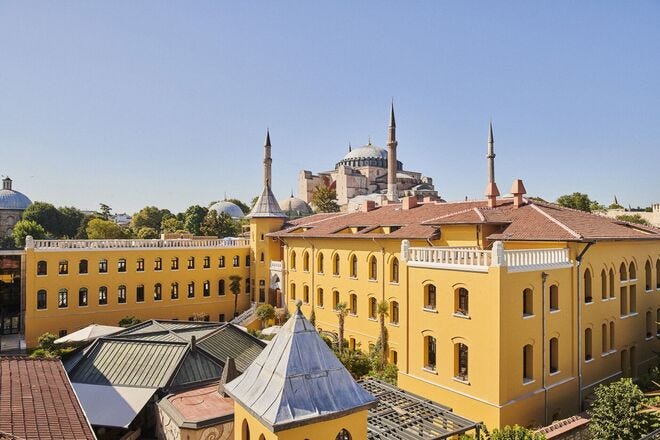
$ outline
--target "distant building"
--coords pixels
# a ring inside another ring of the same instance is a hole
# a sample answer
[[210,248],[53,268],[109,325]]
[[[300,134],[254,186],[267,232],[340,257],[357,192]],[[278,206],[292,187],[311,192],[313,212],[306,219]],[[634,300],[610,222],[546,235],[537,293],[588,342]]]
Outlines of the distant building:
[[300,199],[307,203],[311,203],[313,191],[322,184],[335,190],[337,195],[337,203],[344,209],[352,199],[359,196],[372,195],[372,199],[379,205],[385,200],[396,201],[401,197],[412,196],[419,198],[438,196],[431,178],[423,175],[419,172],[404,170],[402,162],[397,160],[397,152],[396,129],[393,105],[390,114],[387,149],[381,148],[372,144],[370,140],[367,145],[354,149],[349,146],[349,151],[335,166],[334,170],[321,172],[314,174],[310,171],[304,170],[300,172],[298,182],[298,190]]
[[23,194],[12,189],[12,179],[7,177],[2,180],[2,190],[0,190],[0,238],[7,237],[12,235],[14,225],[20,220],[25,209],[32,204],[31,200]]
[[126,226],[130,225],[132,218],[131,216],[126,213],[120,213],[113,215],[112,220],[117,224],[121,226]]
[[213,204],[209,207],[209,211],[215,210],[218,215],[225,214],[229,215],[233,220],[238,220],[244,218],[244,214],[239,206],[231,202],[224,200],[225,201],[220,201]]
[[651,212],[641,211],[637,211],[627,210],[623,208],[612,209],[608,209],[605,213],[606,217],[614,218],[618,217],[622,215],[639,215],[643,219],[649,222],[653,226],[660,227],[660,203],[653,203]]
[[293,192],[290,197],[282,200],[278,201],[279,207],[280,205],[282,211],[286,214],[289,219],[294,219],[307,216],[313,214],[313,211],[309,204],[303,200],[297,197],[294,197]]

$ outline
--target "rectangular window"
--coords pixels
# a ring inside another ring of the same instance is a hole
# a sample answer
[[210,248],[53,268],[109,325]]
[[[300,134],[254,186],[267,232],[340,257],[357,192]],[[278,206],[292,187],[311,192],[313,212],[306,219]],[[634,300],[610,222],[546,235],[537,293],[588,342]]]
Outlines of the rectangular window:
[[79,290],[79,306],[83,307],[88,305],[88,291],[86,288],[82,288],[80,289]]
[[195,292],[195,287],[194,282],[190,282],[188,285],[188,298],[194,298]]
[[126,303],[126,287],[122,285],[123,286],[119,286],[118,291],[118,303],[122,304],[125,303]]
[[136,301],[139,302],[144,302],[144,285],[138,285],[136,289]]
[[122,258],[118,260],[118,272],[126,272],[126,260]]
[[157,258],[154,262],[154,270],[157,271],[161,271],[162,269],[162,260],[161,258]]
[[240,257],[238,256],[234,256],[233,259],[233,267],[239,267],[240,265]]
[[250,255],[247,255],[245,258],[245,266],[248,267],[250,266]]
[[39,290],[37,293],[37,309],[42,310],[47,308],[47,294],[46,290]]
[[64,275],[68,274],[68,261],[66,260],[64,260],[59,262],[59,273],[60,275]]
[[250,294],[251,290],[251,280],[250,278],[246,278],[245,288],[245,292],[246,294]]
[[171,259],[171,270],[178,270],[179,266],[179,264],[178,257],[175,257]]
[[38,275],[42,276],[47,275],[47,262],[45,261],[39,261],[37,264],[37,275]]
[[189,257],[187,263],[187,268],[190,269],[194,269],[195,267],[195,261],[194,257]]
[[225,280],[221,279],[218,284],[219,288],[219,290],[218,291],[221,296],[226,294],[225,289]]
[[171,299],[178,299],[178,283],[172,283],[171,288]]
[[99,273],[107,273],[108,269],[107,262],[107,260],[103,259],[99,261]]
[[160,301],[162,298],[162,286],[160,283],[156,283],[154,287],[154,300],[156,301]]
[[99,288],[99,305],[106,305],[107,303],[107,287],[103,286]]
[[225,322],[225,314],[219,314],[219,322]]
[[141,258],[137,260],[137,264],[136,271],[141,272],[145,271],[144,270],[144,259]]
[[58,293],[58,308],[64,308],[68,307],[68,293],[67,289],[60,289]]
[[209,256],[205,256],[203,262],[203,268],[207,269],[210,268],[210,258]]
[[220,256],[219,259],[219,268],[224,268],[225,266],[225,258],[224,256]]
[[203,285],[203,296],[207,297],[210,296],[210,283],[209,281],[205,281]]
[[79,274],[87,274],[88,272],[88,261],[85,259],[79,261]]

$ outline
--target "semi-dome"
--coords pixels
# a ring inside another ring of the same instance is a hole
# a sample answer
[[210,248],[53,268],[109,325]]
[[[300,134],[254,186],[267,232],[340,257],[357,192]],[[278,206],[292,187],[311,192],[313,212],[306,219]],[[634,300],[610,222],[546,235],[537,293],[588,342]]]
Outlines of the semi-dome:
[[21,193],[12,189],[12,180],[8,177],[3,180],[2,190],[0,190],[0,209],[9,210],[24,210],[33,203],[31,201],[28,197]]
[[303,200],[292,195],[291,197],[278,201],[278,203],[282,211],[290,218],[295,218],[307,216],[312,214],[313,212],[310,206]]
[[235,220],[240,219],[244,217],[244,213],[239,206],[231,202],[227,201],[219,201],[210,206],[208,210],[215,210],[219,215],[223,213],[228,215]]

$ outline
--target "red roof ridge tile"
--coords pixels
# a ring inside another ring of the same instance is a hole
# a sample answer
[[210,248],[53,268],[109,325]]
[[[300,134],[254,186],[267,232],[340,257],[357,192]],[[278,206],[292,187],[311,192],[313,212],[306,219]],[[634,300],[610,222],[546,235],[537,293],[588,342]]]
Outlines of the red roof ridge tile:
[[530,206],[537,211],[556,224],[571,234],[576,238],[581,239],[584,237],[572,229],[543,210],[538,205],[534,203],[529,205]]
[[473,209],[477,214],[481,220],[485,222],[486,220],[485,216],[484,216],[479,208],[475,207],[473,207]]
[[475,210],[482,220],[486,220],[485,219],[482,214],[478,211],[476,207],[472,207],[457,211],[453,211],[449,213],[429,219],[420,223],[426,225],[433,224],[433,222],[439,220],[450,217],[470,212]]

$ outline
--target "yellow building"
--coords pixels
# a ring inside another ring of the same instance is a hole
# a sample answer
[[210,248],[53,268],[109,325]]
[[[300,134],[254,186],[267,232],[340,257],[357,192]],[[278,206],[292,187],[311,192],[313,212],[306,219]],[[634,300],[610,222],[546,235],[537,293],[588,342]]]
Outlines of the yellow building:
[[[233,318],[235,310],[239,313],[250,307],[250,249],[248,240],[241,239],[83,240],[28,240],[25,251],[26,278],[25,283],[25,340],[28,347],[36,346],[38,337],[47,331],[62,336],[94,323],[116,326],[123,317],[134,316],[141,320],[161,318],[187,320],[205,315],[207,320],[229,321]],[[239,295],[235,296],[230,288],[232,274],[241,277]]]

